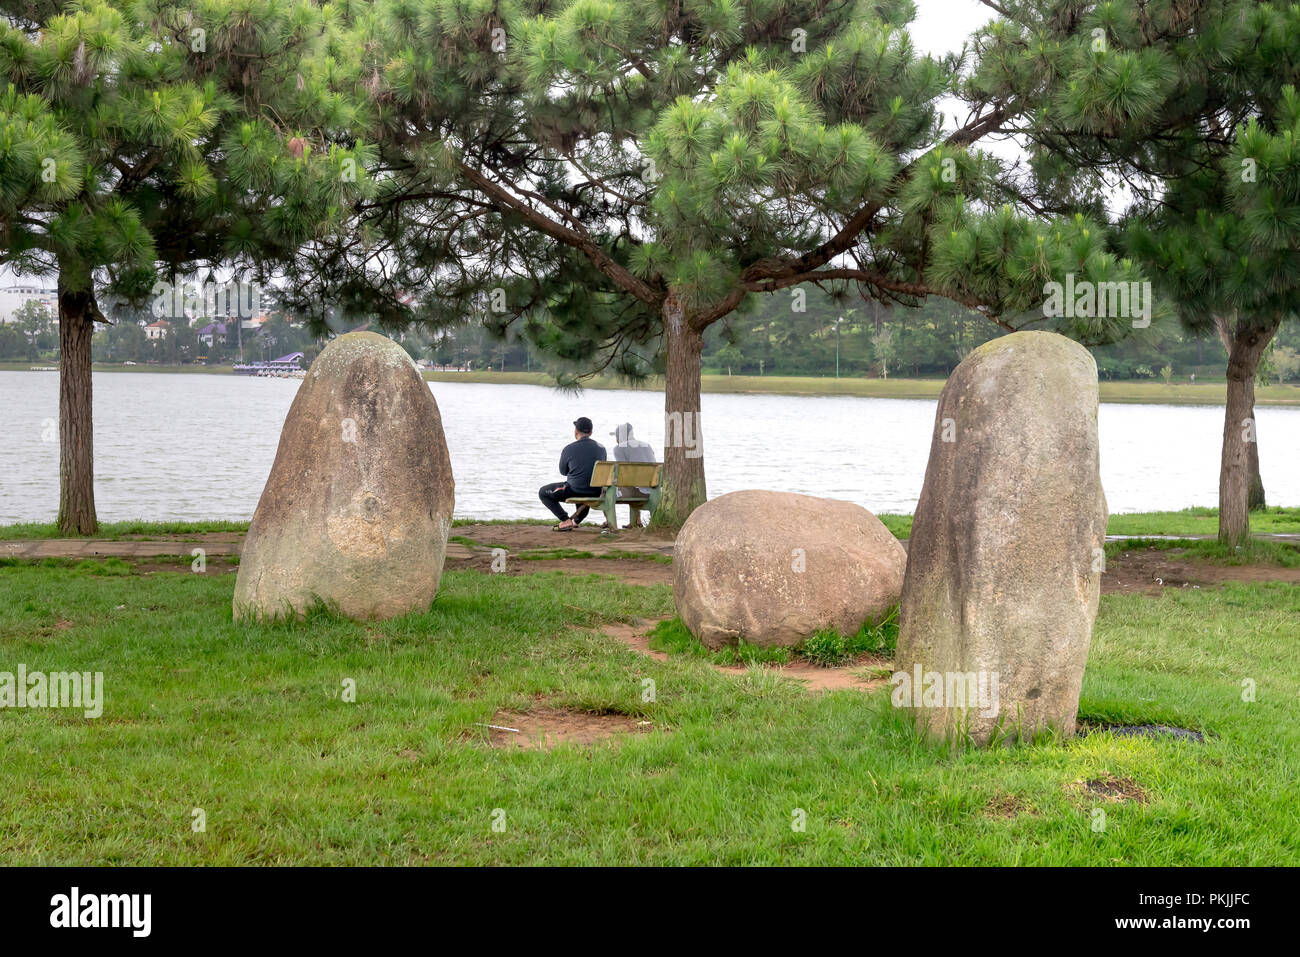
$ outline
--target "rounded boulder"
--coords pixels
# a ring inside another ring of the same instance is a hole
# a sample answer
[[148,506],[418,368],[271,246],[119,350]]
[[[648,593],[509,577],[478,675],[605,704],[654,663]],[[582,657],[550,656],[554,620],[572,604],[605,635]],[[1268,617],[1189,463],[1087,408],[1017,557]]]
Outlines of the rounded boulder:
[[730,493],[704,503],[691,514],[677,537],[674,554],[674,597],[679,616],[694,635],[711,649],[743,641],[766,647],[796,645],[825,628],[853,636],[865,623],[880,621],[899,600],[906,561],[905,549],[871,512],[853,503],[785,492],[753,490]]

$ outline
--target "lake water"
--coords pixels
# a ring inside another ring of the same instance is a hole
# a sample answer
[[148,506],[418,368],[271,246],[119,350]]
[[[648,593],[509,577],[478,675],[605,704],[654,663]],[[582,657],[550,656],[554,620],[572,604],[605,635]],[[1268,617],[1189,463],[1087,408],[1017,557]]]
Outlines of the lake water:
[[[274,459],[279,432],[300,380],[247,378],[228,375],[113,372],[94,375],[96,500],[100,520],[246,519],[251,517]],[[913,512],[921,488],[934,421],[935,401],[844,397],[710,394],[702,397],[708,489],[712,496],[744,488],[780,489],[857,502],[876,512]],[[594,419],[597,439],[611,448],[609,434],[618,422],[632,421],[637,437],[663,447],[663,393],[591,390],[575,397],[544,386],[430,383],[440,408],[455,474],[457,518],[546,518],[535,490],[555,480],[559,449],[572,438],[571,420],[582,414]],[[1220,406],[1103,405],[1100,414],[1102,479],[1112,513],[1216,505],[1223,412]],[[0,372],[0,404],[9,425],[0,449],[0,524],[54,520],[58,506],[57,372]],[[1262,476],[1270,504],[1300,506],[1300,408],[1258,408]]]

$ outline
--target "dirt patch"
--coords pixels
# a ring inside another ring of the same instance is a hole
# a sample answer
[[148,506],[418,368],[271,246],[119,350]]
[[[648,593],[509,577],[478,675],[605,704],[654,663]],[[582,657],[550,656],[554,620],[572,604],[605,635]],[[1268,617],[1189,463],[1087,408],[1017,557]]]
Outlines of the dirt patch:
[[519,560],[512,563],[514,574],[526,574],[544,571],[560,571],[570,574],[581,575],[596,574],[611,575],[623,583],[637,585],[672,584],[673,570],[670,564],[641,559],[547,559],[543,560]]
[[984,815],[989,818],[1000,819],[1010,819],[1027,814],[1037,814],[1036,810],[1029,803],[1014,795],[1000,791],[988,802],[984,810]]
[[[488,572],[492,563],[490,547],[507,548],[506,574],[525,574],[556,570],[574,574],[607,574],[632,585],[671,584],[672,564],[640,559],[571,558],[527,560],[518,557],[521,552],[561,548],[598,554],[625,551],[671,556],[672,532],[656,529],[626,530],[614,535],[603,535],[596,525],[585,525],[570,533],[554,533],[549,526],[508,526],[476,525],[455,528],[451,533],[480,543],[484,548],[463,559],[448,558],[447,567]],[[1101,582],[1103,594],[1132,593],[1155,596],[1170,588],[1211,588],[1229,582],[1277,582],[1300,584],[1300,569],[1261,565],[1216,565],[1182,558],[1183,552],[1178,549],[1134,548],[1108,561]]]
[[[655,529],[624,529],[610,535],[602,534],[603,517],[594,512],[592,517],[573,531],[561,533],[554,531],[550,525],[469,525],[453,527],[450,533],[453,537],[459,536],[490,547],[503,547],[512,552],[540,549],[567,548],[592,551],[597,546],[612,547],[635,546],[653,547],[657,550],[672,543],[675,537],[673,530]],[[620,520],[626,521],[625,510],[620,509]]]
[[1131,778],[1119,778],[1108,772],[1103,776],[1087,780],[1077,780],[1067,785],[1067,791],[1092,801],[1103,801],[1107,803],[1145,803],[1149,800],[1147,792]]
[[[827,667],[796,661],[785,665],[767,664],[762,666],[763,670],[803,683],[809,691],[822,691],[851,690],[868,691],[885,685],[887,680],[863,677],[855,672],[868,662],[856,661],[846,666]],[[749,672],[749,667],[744,665],[714,666],[724,673],[743,675]]]
[[1201,732],[1189,729],[1157,724],[1133,725],[1099,724],[1080,723],[1079,732],[1084,736],[1094,733],[1107,732],[1119,737],[1142,737],[1156,739],[1170,739],[1204,743],[1205,737]]
[[[863,676],[857,672],[869,666],[882,664],[878,659],[866,659],[838,667],[823,667],[807,662],[797,661],[784,665],[763,665],[764,670],[803,683],[808,691],[830,691],[850,689],[863,691],[872,690],[887,684],[887,679]],[[667,661],[670,655],[651,649],[649,642],[649,632],[657,622],[643,621],[634,625],[614,624],[603,627],[601,633],[615,639],[634,651],[660,661]],[[740,676],[750,673],[749,665],[712,665],[716,670],[726,674]]]
[[563,709],[544,708],[525,712],[502,710],[497,712],[488,724],[489,745],[495,748],[520,748],[540,750],[550,750],[563,744],[573,744],[588,748],[599,742],[628,734],[645,733],[655,728],[651,720],[620,714],[600,714]]
[[[550,571],[558,571],[575,575],[599,574],[612,576],[624,583],[638,585],[672,584],[672,566],[666,563],[637,558],[612,559],[578,558],[525,560],[510,554],[506,556],[504,575],[524,575]],[[446,559],[445,568],[460,571],[464,570],[493,573],[493,557],[490,552],[481,551],[463,559]]]
[[132,563],[137,574],[147,575],[159,572],[184,572],[192,574],[211,575],[229,574],[238,571],[239,566],[238,562],[227,560],[222,560],[222,557],[209,557],[205,563],[205,568],[203,572],[195,572],[192,567],[192,560],[188,559],[171,562],[142,562]]
[[1103,594],[1118,593],[1133,593],[1157,595],[1170,588],[1190,588],[1213,587],[1229,582],[1279,582],[1300,584],[1300,568],[1257,565],[1218,565],[1179,558],[1184,553],[1178,549],[1134,548],[1108,561],[1101,582]]
[[659,661],[667,661],[670,656],[663,652],[655,650],[650,647],[648,630],[653,627],[654,622],[644,622],[638,625],[623,624],[619,623],[607,625],[601,629],[602,633],[619,641],[634,651]]
[[12,635],[6,634],[5,638],[11,637],[28,641],[38,641],[42,643],[50,643],[63,634],[75,628],[72,621],[60,618],[51,624],[30,625],[25,629],[14,632]]
[[159,534],[125,535],[120,536],[118,540],[127,542],[142,541],[163,541],[224,544],[236,543],[241,545],[245,536],[244,532],[208,532],[204,533],[187,533],[181,534],[171,533]]

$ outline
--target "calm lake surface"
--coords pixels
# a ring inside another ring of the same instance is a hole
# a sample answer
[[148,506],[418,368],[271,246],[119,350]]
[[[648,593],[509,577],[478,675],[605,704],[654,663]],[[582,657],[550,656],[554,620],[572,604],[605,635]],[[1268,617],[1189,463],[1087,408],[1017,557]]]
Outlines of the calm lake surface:
[[[280,429],[300,381],[216,375],[112,372],[94,375],[96,500],[101,521],[247,519],[252,515],[275,455]],[[780,489],[856,502],[876,512],[913,512],[923,481],[935,413],[935,401],[849,397],[710,394],[702,397],[707,473],[711,496],[745,488]],[[663,447],[663,395],[659,392],[590,390],[576,397],[542,386],[431,382],[441,412],[456,479],[456,517],[478,518],[548,517],[535,494],[540,485],[557,480],[558,450],[571,439],[571,420],[585,414],[596,423],[596,438],[610,448],[615,424],[630,420],[638,437]],[[1100,412],[1101,474],[1112,513],[1216,505],[1223,412],[1221,407],[1104,404]],[[58,374],[53,372],[0,372],[0,405],[10,426],[0,449],[0,524],[54,520],[58,503]],[[1262,474],[1270,505],[1300,506],[1300,407],[1257,409]]]

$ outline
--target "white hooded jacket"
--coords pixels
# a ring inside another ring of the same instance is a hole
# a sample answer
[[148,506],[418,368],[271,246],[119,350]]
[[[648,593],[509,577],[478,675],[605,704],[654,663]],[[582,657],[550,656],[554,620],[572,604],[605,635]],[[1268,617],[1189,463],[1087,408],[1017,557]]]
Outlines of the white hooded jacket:
[[[654,449],[649,443],[633,437],[633,427],[629,422],[617,426],[612,434],[617,441],[613,449],[613,456],[615,461],[640,462],[658,462]],[[643,495],[649,495],[650,488],[638,488]]]

